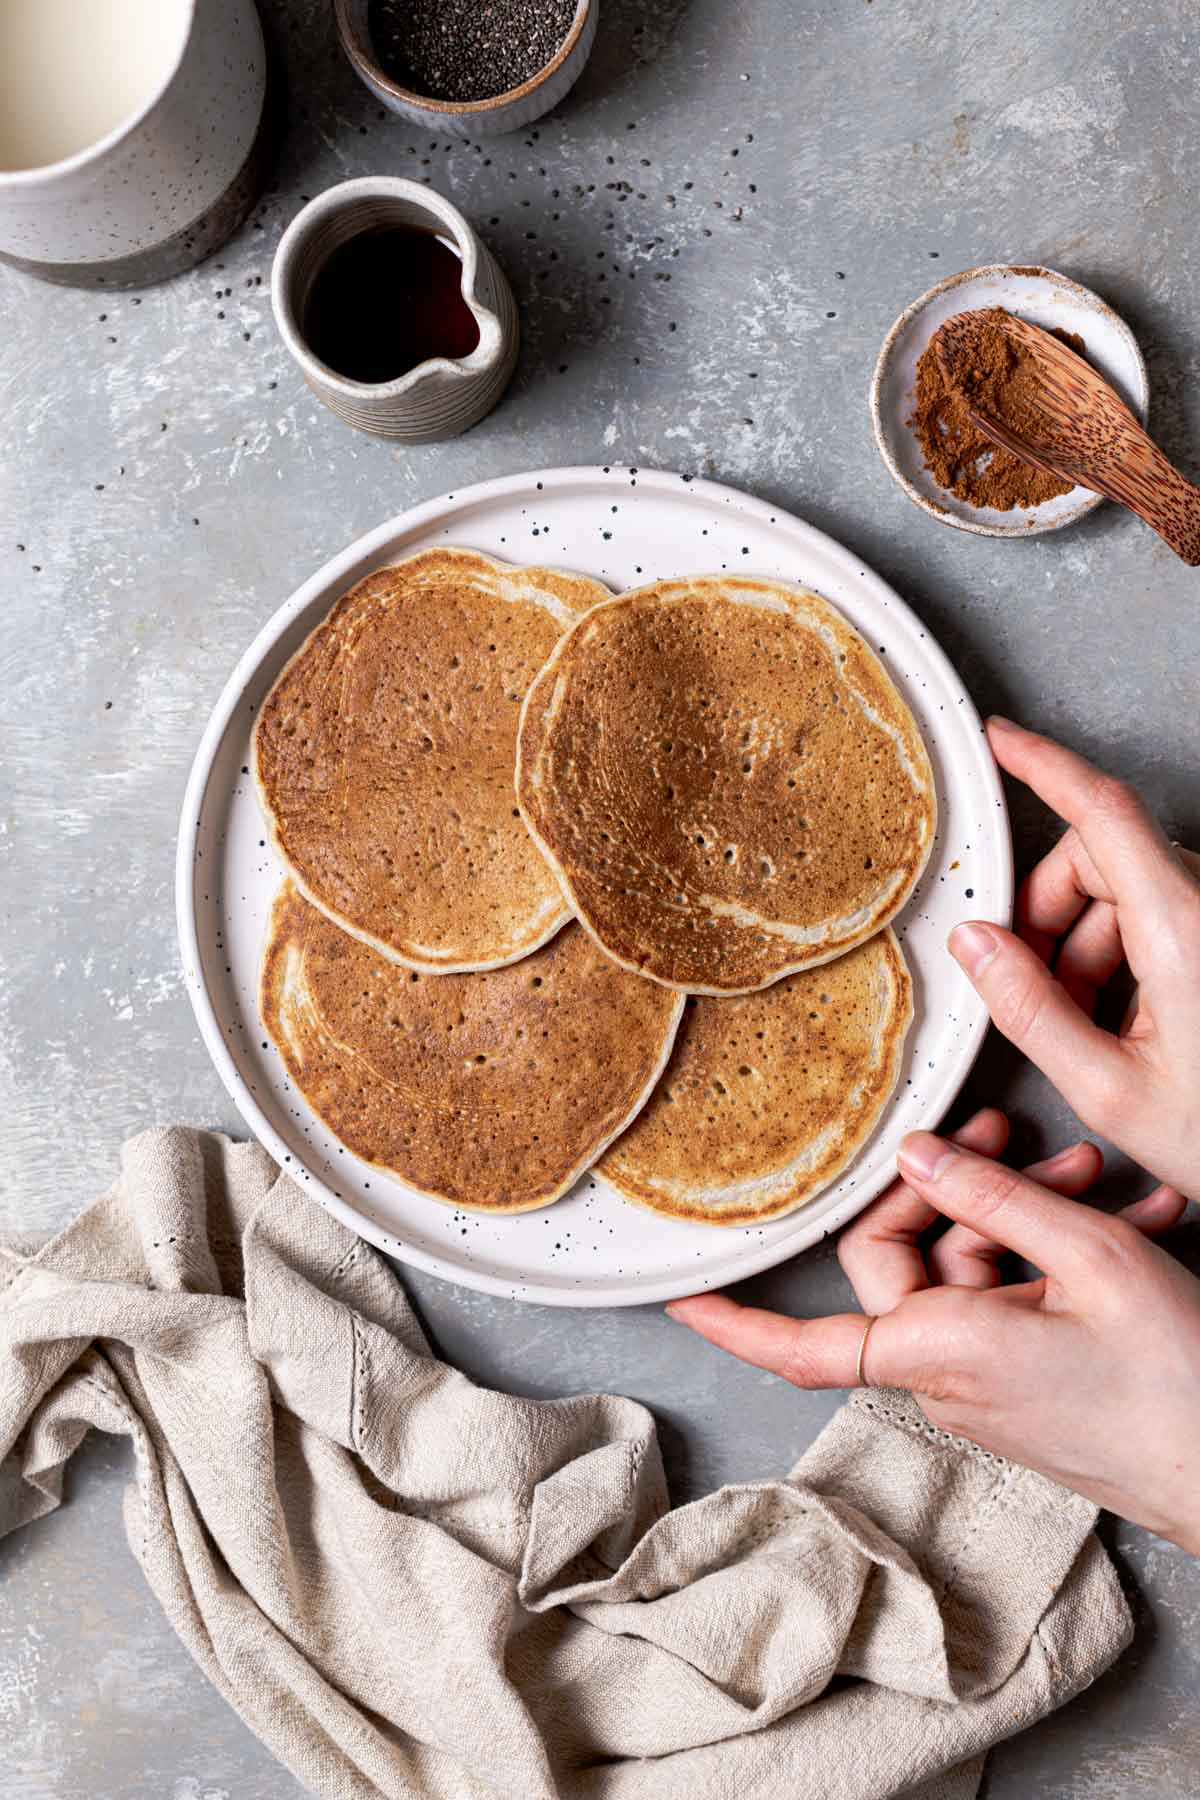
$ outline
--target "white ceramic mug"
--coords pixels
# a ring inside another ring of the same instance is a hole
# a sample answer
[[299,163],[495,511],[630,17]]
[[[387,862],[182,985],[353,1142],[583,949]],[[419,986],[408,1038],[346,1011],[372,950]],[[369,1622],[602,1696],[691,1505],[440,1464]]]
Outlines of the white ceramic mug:
[[[511,376],[520,344],[516,305],[503,272],[462,214],[447,199],[421,183],[398,177],[376,176],[348,181],[331,188],[310,202],[292,222],[278,245],[272,273],[272,303],[278,330],[312,390],[344,421],[369,433],[411,443],[446,439],[466,431],[497,404]],[[479,328],[476,348],[464,358],[435,357],[421,362],[394,380],[378,383],[361,382],[342,375],[315,356],[305,337],[304,315],[315,278],[333,251],[353,237],[393,225],[430,231],[452,246],[462,264],[461,293]]]
[[[96,140],[52,162],[30,167],[0,167],[0,260],[51,281],[93,287],[131,287],[162,280],[196,263],[220,245],[245,217],[261,189],[266,159],[265,126],[266,56],[255,0],[157,0],[178,14],[147,72],[147,90],[135,93],[134,109]],[[52,37],[32,46],[30,67],[40,70],[41,92],[29,95],[32,105],[69,105],[69,97],[55,90],[55,49]],[[27,31],[52,33],[67,14],[26,14]],[[18,59],[8,46],[9,67],[14,71]],[[120,23],[122,8],[114,3],[111,14]]]

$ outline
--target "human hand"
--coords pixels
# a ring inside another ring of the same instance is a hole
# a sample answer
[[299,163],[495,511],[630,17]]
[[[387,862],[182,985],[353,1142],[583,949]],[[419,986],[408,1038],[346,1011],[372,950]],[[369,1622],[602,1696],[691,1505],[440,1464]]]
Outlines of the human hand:
[[[1093,1182],[1102,1162],[1096,1146],[1082,1143],[1020,1175],[988,1159],[1003,1150],[1008,1128],[1002,1114],[981,1112],[951,1142],[923,1132],[910,1135],[900,1152],[903,1178],[843,1233],[838,1252],[863,1307],[875,1317],[864,1359],[864,1380],[912,1389],[933,1424],[1036,1469],[1200,1555],[1200,1282],[1147,1238],[1177,1222],[1185,1201],[1170,1188],[1161,1188],[1113,1218],[1073,1202]],[[801,1321],[738,1305],[724,1295],[705,1295],[671,1303],[668,1313],[723,1348],[804,1388],[854,1385],[865,1320],[857,1313]],[[1011,1249],[1046,1272],[1036,1280],[1002,1287],[999,1258]],[[918,1240],[941,1213],[955,1222],[923,1256]]]
[[[1025,783],[1069,823],[1067,833],[1026,879],[1017,900],[1017,936],[991,923],[963,923],[950,936],[950,948],[988,1007],[994,1023],[1057,1087],[1089,1128],[1107,1137],[1161,1180],[1200,1200],[1200,890],[1189,853],[1174,850],[1133,791],[1062,747],[1006,721],[993,719],[988,724],[989,742],[1002,769]],[[1136,1011],[1119,1037],[1102,1030],[1091,1020],[1100,991],[1126,960],[1138,984]]]

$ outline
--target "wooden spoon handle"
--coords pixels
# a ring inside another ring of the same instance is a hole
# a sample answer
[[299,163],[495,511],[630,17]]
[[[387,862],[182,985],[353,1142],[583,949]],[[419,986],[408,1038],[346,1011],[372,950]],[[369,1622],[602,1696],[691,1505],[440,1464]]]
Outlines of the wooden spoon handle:
[[1184,478],[1149,440],[1143,445],[1134,446],[1118,466],[1108,472],[1108,493],[1143,519],[1188,566],[1200,566],[1200,489]]
[[1023,439],[1009,431],[1003,422],[971,411],[970,417],[981,433],[991,441],[1050,474],[1083,485],[1129,508],[1149,525],[1188,566],[1200,566],[1200,489],[1185,479],[1151,440],[1142,434],[1126,448],[1120,459],[1103,469],[1080,470],[1064,462],[1044,460]]

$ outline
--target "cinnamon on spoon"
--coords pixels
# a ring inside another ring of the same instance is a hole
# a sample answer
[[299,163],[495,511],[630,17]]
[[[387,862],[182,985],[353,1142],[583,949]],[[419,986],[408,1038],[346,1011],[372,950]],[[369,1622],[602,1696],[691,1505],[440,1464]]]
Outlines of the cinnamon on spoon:
[[1082,357],[1044,330],[998,307],[957,314],[940,327],[933,341],[946,379],[963,394],[972,422],[988,440],[1054,476],[1100,493],[1135,511],[1190,566],[1200,565],[1200,490],[1175,469],[1114,390]]

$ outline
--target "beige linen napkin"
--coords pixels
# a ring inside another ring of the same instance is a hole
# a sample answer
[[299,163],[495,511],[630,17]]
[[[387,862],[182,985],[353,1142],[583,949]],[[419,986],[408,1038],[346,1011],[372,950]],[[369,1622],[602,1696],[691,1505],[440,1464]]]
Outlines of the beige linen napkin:
[[786,1479],[735,1485],[670,1512],[651,1418],[641,1406],[611,1396],[533,1403],[482,1390],[432,1357],[392,1270],[282,1177],[261,1149],[188,1129],[149,1132],[126,1145],[117,1186],[39,1254],[0,1257],[0,1534],[58,1505],[64,1465],[90,1426],[131,1437],[137,1468],[124,1508],[129,1541],[171,1623],[211,1681],[297,1778],[322,1797],[548,1800],[965,1800],[976,1792],[984,1751],[1074,1695],[1114,1659],[1131,1631],[1127,1610],[1082,1498],[935,1430],[906,1395],[876,1390],[855,1397]]

